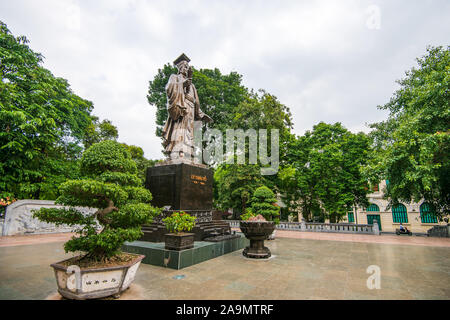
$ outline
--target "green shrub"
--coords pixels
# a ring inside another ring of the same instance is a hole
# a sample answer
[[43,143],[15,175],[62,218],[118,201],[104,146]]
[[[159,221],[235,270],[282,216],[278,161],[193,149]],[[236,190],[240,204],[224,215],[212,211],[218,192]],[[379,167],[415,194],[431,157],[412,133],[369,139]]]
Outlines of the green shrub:
[[279,223],[280,207],[276,205],[277,200],[273,192],[266,186],[263,186],[256,189],[253,195],[251,205],[251,212],[254,216],[259,214],[263,216],[267,221],[273,221],[277,224]]
[[256,216],[249,207],[248,209],[247,207],[246,212],[246,213],[241,215],[241,217],[240,215],[241,220],[249,220],[251,218]]
[[[80,251],[93,260],[104,260],[120,254],[120,249],[125,241],[135,241],[142,236],[141,225],[152,221],[153,217],[160,213],[160,209],[152,207],[150,203],[152,197],[150,192],[141,186],[142,182],[137,176],[136,166],[126,148],[115,141],[105,141],[94,144],[85,151],[81,160],[81,174],[87,179],[81,180],[70,180],[62,184],[59,189],[61,196],[57,198],[56,203],[66,206],[62,209],[50,208],[42,208],[34,212],[33,216],[42,221],[59,225],[77,226],[77,235],[65,243],[64,248],[66,252],[73,252]],[[80,212],[76,207],[88,207],[99,209],[93,214],[87,215]],[[102,231],[98,232],[98,223]]]
[[176,212],[162,220],[166,224],[166,229],[171,233],[176,233],[188,231],[191,231],[195,225],[195,222],[196,218],[182,211],[180,212]]

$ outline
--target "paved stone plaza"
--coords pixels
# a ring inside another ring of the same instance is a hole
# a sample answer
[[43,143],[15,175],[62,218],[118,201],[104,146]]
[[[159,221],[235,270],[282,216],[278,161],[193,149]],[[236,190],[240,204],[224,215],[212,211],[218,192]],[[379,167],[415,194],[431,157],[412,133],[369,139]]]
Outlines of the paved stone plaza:
[[[297,233],[302,239],[285,238],[289,233],[278,232],[278,238],[274,241],[265,241],[274,255],[271,259],[262,261],[243,258],[241,250],[180,270],[176,270],[141,264],[135,282],[120,299],[326,299],[450,299],[450,239],[438,239],[414,237],[377,236],[369,236],[351,241],[352,235],[326,235],[343,240],[318,240],[314,238],[325,236],[311,233]],[[0,238],[0,299],[59,299],[56,289],[54,274],[50,264],[71,256],[64,253],[62,240],[69,235],[50,235],[48,236],[33,236],[9,239]],[[369,274],[365,272],[369,265],[378,265],[381,270],[381,289],[368,290],[366,283]],[[173,277],[183,275],[180,280]],[[397,238],[400,244],[393,244]]]

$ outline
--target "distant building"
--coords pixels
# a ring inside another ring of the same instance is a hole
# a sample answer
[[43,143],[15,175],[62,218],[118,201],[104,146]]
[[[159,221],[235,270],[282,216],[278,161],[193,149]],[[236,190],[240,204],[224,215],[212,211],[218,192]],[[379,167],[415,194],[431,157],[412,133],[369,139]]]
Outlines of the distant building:
[[348,213],[346,222],[361,224],[372,224],[374,220],[377,220],[381,232],[395,232],[399,227],[400,223],[414,233],[426,233],[428,229],[436,225],[445,225],[445,222],[439,222],[430,206],[424,201],[408,203],[401,203],[398,205],[387,209],[388,205],[388,200],[383,199],[383,191],[386,187],[387,181],[383,181],[373,187],[373,192],[367,195],[370,205],[366,208],[354,208],[353,211]]

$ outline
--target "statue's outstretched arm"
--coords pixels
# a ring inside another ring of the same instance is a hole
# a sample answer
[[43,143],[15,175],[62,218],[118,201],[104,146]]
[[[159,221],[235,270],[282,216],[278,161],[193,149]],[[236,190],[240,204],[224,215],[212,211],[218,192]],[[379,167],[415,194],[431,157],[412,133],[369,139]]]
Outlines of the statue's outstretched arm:
[[192,86],[194,90],[195,102],[195,117],[197,120],[201,120],[206,122],[211,123],[213,122],[212,118],[208,116],[208,115],[201,111],[200,106],[199,100],[198,96],[197,91],[193,85]]

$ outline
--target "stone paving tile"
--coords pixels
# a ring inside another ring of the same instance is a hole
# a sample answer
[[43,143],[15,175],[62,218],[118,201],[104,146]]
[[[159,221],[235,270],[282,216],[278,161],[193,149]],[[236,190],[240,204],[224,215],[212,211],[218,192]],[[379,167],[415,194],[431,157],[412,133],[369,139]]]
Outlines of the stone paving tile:
[[344,295],[342,294],[342,289],[343,291],[344,287],[340,287],[336,288],[341,290],[337,290],[333,287],[328,286],[326,287],[315,288],[310,299],[315,299],[317,298],[321,300],[329,299],[334,300],[342,300],[344,299]]
[[409,294],[415,299],[437,300],[441,300],[443,299],[447,300],[450,299],[448,296],[445,296],[445,291],[439,288],[437,288],[433,286],[426,286],[420,285],[422,286],[409,287],[408,290]]
[[315,289],[311,288],[304,288],[301,292],[295,291],[286,291],[281,293],[278,298],[281,300],[307,300],[314,296],[313,295]]
[[[141,264],[134,283],[129,291],[123,294],[123,299],[244,299],[418,299],[450,299],[450,248],[443,246],[435,247],[420,245],[414,245],[335,241],[303,239],[291,239],[280,237],[273,241],[267,241],[266,245],[272,250],[273,258],[266,260],[253,260],[244,258],[241,250],[180,270],[176,270]],[[45,242],[41,244],[8,246],[0,247],[0,299],[57,299],[55,278],[49,264],[73,256],[64,253],[61,242]],[[365,272],[369,265],[378,265],[381,269],[381,289],[368,290],[366,283],[369,274]],[[172,279],[177,275],[184,275],[185,279]]]
[[[148,289],[143,292],[142,296],[144,296],[140,299],[155,300],[168,300],[172,298],[166,293],[161,290],[155,290],[154,286],[150,289]],[[194,297],[191,299],[195,299]]]
[[383,297],[378,296],[376,293],[370,292],[347,291],[346,291],[344,293],[344,299],[347,300],[386,300],[388,299],[383,299]]
[[[405,237],[393,235],[383,235],[379,236],[358,234],[345,234],[333,233],[311,232],[288,231],[284,230],[277,230],[277,237],[280,238],[303,239],[314,240],[320,240],[337,241],[357,243],[369,243],[392,244],[400,244],[422,246],[445,247],[450,247],[450,239],[446,238],[432,238],[419,236]],[[232,229],[237,231],[240,229]]]
[[446,287],[448,288],[443,288],[442,291],[444,293],[444,297],[447,297],[447,299],[450,299],[450,288]]
[[23,300],[28,299],[27,295],[26,295],[22,292],[12,287],[8,286],[0,285],[0,300]]
[[19,246],[40,243],[59,242],[68,240],[75,234],[71,233],[57,233],[55,234],[50,234],[28,235],[2,236],[0,236],[0,247],[13,246]]
[[226,289],[240,292],[241,293],[246,293],[252,290],[256,287],[246,282],[240,281],[234,281],[229,284],[225,286]]

